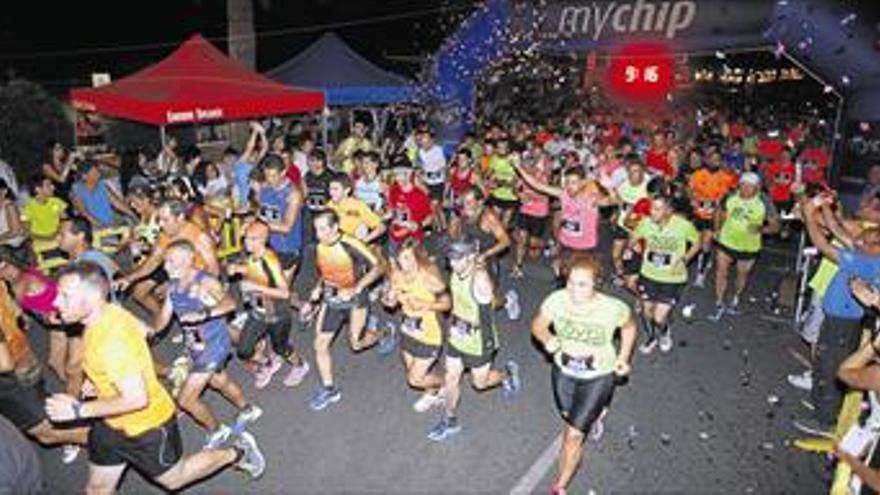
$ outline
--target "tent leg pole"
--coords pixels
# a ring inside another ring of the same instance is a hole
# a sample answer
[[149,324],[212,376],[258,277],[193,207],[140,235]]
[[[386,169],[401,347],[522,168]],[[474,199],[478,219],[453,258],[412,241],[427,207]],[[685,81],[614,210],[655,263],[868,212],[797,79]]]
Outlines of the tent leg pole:
[[164,149],[166,145],[166,133],[165,126],[160,126],[160,142],[162,149]]

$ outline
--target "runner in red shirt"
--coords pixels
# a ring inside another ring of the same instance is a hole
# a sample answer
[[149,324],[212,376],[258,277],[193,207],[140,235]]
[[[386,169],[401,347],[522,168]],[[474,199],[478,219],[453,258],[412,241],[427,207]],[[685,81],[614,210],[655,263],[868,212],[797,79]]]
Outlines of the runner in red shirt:
[[672,178],[675,174],[675,170],[669,161],[669,154],[663,133],[656,133],[651,148],[646,152],[645,162],[648,170],[659,174],[667,178]]
[[765,167],[764,175],[769,194],[771,199],[779,211],[790,211],[793,204],[792,187],[795,180],[796,169],[790,158],[790,153],[786,150],[781,153],[778,161],[772,162]]
[[826,177],[826,169],[830,162],[830,157],[824,147],[815,143],[814,145],[804,149],[800,155],[798,160],[802,165],[802,181],[807,185],[822,185],[827,184]]
[[408,167],[397,167],[395,171],[395,182],[389,190],[388,207],[391,214],[389,236],[394,247],[398,247],[409,238],[423,239],[425,230],[431,223],[432,214],[430,199],[423,189],[416,186],[413,181],[413,169]]

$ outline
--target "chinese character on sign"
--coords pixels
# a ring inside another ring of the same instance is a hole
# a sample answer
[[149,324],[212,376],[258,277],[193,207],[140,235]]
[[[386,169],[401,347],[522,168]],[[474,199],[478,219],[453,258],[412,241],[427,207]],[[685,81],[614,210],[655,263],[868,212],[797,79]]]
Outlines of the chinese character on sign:
[[644,73],[644,79],[646,82],[657,83],[659,80],[659,71],[658,66],[654,65],[650,65],[645,68]]
[[625,69],[625,77],[627,83],[632,83],[639,79],[639,70],[636,66],[628,65]]

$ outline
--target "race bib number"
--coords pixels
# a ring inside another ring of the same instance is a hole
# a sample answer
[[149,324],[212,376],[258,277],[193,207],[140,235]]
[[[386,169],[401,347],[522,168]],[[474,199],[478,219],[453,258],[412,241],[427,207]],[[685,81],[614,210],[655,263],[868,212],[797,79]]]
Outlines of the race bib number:
[[399,223],[401,224],[409,222],[409,212],[405,209],[395,209],[393,215],[393,219],[395,223]]
[[716,202],[714,201],[703,201],[699,203],[700,210],[701,209],[708,212],[713,212],[716,208]]
[[419,335],[422,331],[421,325],[421,321],[419,318],[411,317],[404,317],[401,326],[401,330],[405,333],[412,335]]
[[672,262],[672,255],[667,253],[649,252],[647,256],[648,261],[656,267],[661,268],[670,266]]
[[425,174],[426,180],[433,183],[443,182],[445,177],[443,171],[430,171]]
[[473,330],[473,326],[468,322],[458,318],[454,318],[450,330],[451,334],[456,337],[461,338],[466,338]]
[[787,184],[791,182],[792,181],[792,177],[790,174],[786,173],[782,173],[782,174],[777,175],[775,182],[778,184]]
[[276,222],[280,221],[282,217],[281,213],[279,209],[273,206],[269,205],[263,205],[260,207],[260,211],[259,215],[262,220],[270,222]]
[[308,207],[313,210],[320,209],[324,207],[326,199],[323,195],[313,194],[314,195],[309,195],[306,202]]
[[563,220],[561,225],[562,229],[573,234],[580,234],[582,231],[580,222],[572,220]]
[[562,366],[575,373],[583,373],[593,371],[595,370],[594,365],[594,358],[592,355],[584,357],[575,357],[563,354],[562,359]]

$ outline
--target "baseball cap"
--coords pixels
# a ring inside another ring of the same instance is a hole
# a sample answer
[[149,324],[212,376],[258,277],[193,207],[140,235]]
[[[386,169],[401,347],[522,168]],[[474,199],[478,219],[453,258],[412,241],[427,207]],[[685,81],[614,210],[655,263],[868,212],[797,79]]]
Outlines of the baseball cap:
[[741,175],[739,182],[741,184],[749,184],[755,186],[761,186],[761,179],[756,173],[752,172],[746,172]]

